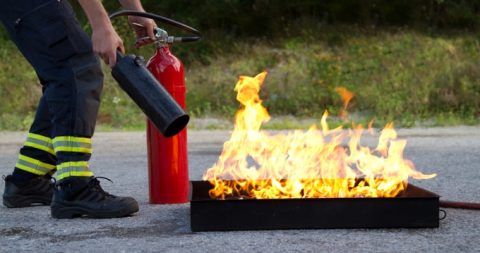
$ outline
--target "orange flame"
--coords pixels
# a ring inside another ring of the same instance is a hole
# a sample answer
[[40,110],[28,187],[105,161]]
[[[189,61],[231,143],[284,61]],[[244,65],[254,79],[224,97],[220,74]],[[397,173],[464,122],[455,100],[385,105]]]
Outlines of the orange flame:
[[235,118],[235,126],[230,139],[224,143],[223,151],[216,163],[204,173],[203,179],[211,182],[214,187],[209,193],[212,198],[222,199],[234,196],[263,199],[268,198],[313,198],[336,197],[394,197],[407,187],[408,176],[418,179],[433,178],[435,174],[425,175],[415,170],[413,162],[403,159],[403,151],[406,144],[405,140],[398,139],[392,124],[388,124],[382,131],[375,151],[360,145],[360,140],[364,129],[359,125],[348,131],[339,128],[329,129],[327,122],[328,113],[325,112],[320,122],[321,131],[314,124],[307,131],[297,130],[286,133],[273,134],[260,130],[262,124],[271,118],[263,105],[258,93],[267,73],[263,72],[254,77],[241,76],[235,87],[237,99],[242,105]]
[[337,87],[336,89],[337,93],[341,96],[343,102],[343,106],[342,111],[341,111],[339,116],[343,119],[346,120],[348,116],[347,108],[348,108],[349,103],[354,96],[355,95],[344,87]]

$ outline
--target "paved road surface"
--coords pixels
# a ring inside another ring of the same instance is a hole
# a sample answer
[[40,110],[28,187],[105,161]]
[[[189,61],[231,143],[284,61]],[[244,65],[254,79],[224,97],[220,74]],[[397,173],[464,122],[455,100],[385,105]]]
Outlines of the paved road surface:
[[[448,217],[442,221],[439,229],[362,229],[306,230],[191,233],[189,218],[189,204],[171,205],[148,205],[145,134],[137,132],[123,133],[97,133],[94,143],[95,152],[91,165],[97,176],[106,176],[114,180],[114,185],[106,181],[102,184],[107,191],[120,195],[131,195],[139,201],[141,210],[137,215],[128,218],[100,220],[79,219],[69,220],[55,220],[50,217],[48,207],[38,207],[15,209],[0,208],[0,252],[34,251],[39,252],[221,252],[480,252],[480,211],[448,210]],[[455,127],[453,128],[415,129],[401,130],[400,135],[408,140],[405,156],[414,161],[418,169],[424,172],[435,172],[439,175],[431,180],[414,183],[439,194],[445,198],[466,201],[480,201],[480,127]],[[224,142],[229,136],[228,131],[190,131],[189,138],[190,179],[199,180],[204,170],[215,162]],[[16,161],[17,151],[24,138],[24,133],[0,133],[0,174],[8,174]],[[0,187],[4,187],[3,180]]]

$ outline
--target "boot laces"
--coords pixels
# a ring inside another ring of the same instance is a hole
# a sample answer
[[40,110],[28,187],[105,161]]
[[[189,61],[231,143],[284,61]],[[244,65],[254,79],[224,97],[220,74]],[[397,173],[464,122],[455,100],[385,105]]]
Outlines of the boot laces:
[[90,180],[89,185],[90,185],[92,190],[97,192],[101,194],[106,196],[107,197],[115,197],[115,196],[109,193],[104,190],[103,189],[100,185],[100,181],[97,179],[104,179],[112,183],[114,182],[108,178],[104,177],[94,177]]

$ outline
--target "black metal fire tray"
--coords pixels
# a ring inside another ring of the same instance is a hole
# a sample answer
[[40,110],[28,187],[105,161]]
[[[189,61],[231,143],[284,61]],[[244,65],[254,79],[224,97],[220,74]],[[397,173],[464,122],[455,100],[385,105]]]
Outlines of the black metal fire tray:
[[208,192],[213,186],[207,181],[191,181],[191,187],[192,193],[190,206],[191,216],[191,228],[193,232],[202,231],[255,230],[292,229],[355,228],[434,228],[439,226],[439,196],[433,193],[413,185],[409,184],[406,190],[394,198],[324,198],[292,199],[248,199],[232,198],[224,200],[210,199]]

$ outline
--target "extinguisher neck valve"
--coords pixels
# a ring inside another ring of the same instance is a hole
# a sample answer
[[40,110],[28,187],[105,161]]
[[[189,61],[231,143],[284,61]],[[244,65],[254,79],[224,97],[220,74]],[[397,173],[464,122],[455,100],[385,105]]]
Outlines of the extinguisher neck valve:
[[158,47],[164,47],[168,45],[168,38],[171,37],[167,35],[169,34],[163,29],[156,27],[158,28],[155,28],[154,32],[156,39],[155,43],[157,46]]
[[174,43],[186,42],[195,41],[199,39],[199,37],[181,37],[169,36],[167,32],[164,30],[160,28],[155,28],[155,31],[154,31],[156,39],[155,44],[156,42],[157,47],[166,47]]

